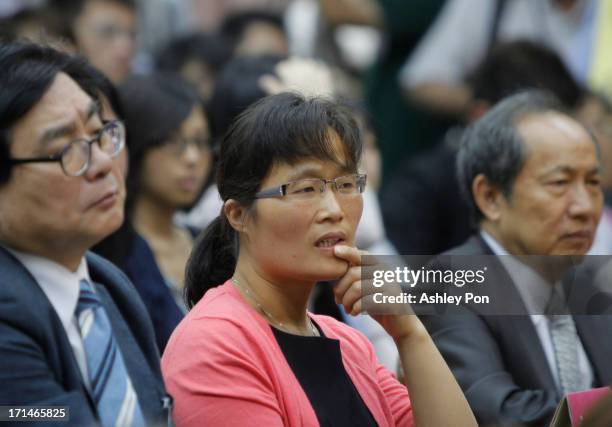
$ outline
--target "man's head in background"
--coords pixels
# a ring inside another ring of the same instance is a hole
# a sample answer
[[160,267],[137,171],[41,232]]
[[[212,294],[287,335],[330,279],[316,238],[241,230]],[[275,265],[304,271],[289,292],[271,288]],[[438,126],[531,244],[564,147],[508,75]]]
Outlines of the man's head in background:
[[99,69],[116,84],[121,82],[128,76],[136,49],[136,5],[135,0],[51,0],[50,6],[62,19],[79,53],[88,59],[92,65]]
[[216,78],[221,69],[229,60],[232,54],[230,45],[226,38],[218,34],[194,33],[174,39],[158,53],[156,61],[159,71],[176,73],[197,89],[203,101],[209,101],[212,95]]
[[50,259],[73,271],[78,265],[86,250],[119,227],[123,219],[123,204],[125,196],[124,180],[116,158],[123,148],[125,132],[120,122],[102,123],[99,102],[80,87],[71,75],[80,80],[87,73],[85,65],[80,66],[77,60],[52,49],[32,44],[16,43],[0,45],[0,130],[0,241],[15,249]]
[[495,106],[465,132],[457,158],[458,175],[462,191],[480,228],[489,233],[512,255],[584,255],[591,246],[602,210],[601,172],[597,144],[592,135],[553,97],[544,92],[532,90],[510,96]]
[[547,91],[553,94],[566,109],[573,110],[577,109],[583,100],[585,93],[584,89],[577,83],[557,53],[542,45],[529,41],[518,40],[511,42],[500,43],[493,48],[482,62],[468,77],[468,82],[473,94],[473,99],[467,120],[469,122],[476,120],[490,108],[503,99],[519,91],[533,88]]
[[0,19],[0,39],[6,42],[20,40],[27,40],[48,45],[67,53],[74,53],[75,48],[72,43],[70,34],[66,29],[61,20],[49,7],[40,7],[34,7],[26,8],[11,16]]
[[234,13],[226,17],[221,27],[221,33],[231,41],[233,46],[233,52],[235,56],[253,56],[270,55],[287,56],[289,53],[289,45],[283,22],[282,16],[279,14],[262,10],[252,10],[250,11],[243,11]]

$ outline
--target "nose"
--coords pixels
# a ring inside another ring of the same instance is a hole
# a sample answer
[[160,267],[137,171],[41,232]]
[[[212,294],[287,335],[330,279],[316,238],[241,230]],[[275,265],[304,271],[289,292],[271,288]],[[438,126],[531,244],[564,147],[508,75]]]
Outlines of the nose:
[[339,195],[333,189],[328,187],[332,183],[326,183],[326,188],[320,197],[320,208],[317,214],[317,221],[320,222],[328,221],[335,222],[341,221],[344,217],[344,212],[341,204],[338,199]]
[[108,154],[101,150],[98,144],[94,143],[91,146],[90,163],[88,168],[85,174],[86,179],[92,181],[102,178],[108,174],[112,170],[113,164],[113,158]]
[[186,146],[182,154],[182,157],[186,163],[190,166],[196,166],[197,164],[202,158],[205,154],[203,150],[198,147],[192,143],[190,143],[186,145]]
[[570,216],[576,218],[587,219],[599,213],[601,210],[603,196],[600,186],[591,187],[587,184],[579,184],[574,187],[571,193],[571,198],[569,208],[569,212]]

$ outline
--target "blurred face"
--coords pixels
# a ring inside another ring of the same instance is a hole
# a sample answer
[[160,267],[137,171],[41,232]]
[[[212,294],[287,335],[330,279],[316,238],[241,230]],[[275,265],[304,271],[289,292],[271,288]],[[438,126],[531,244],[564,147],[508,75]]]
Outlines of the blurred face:
[[[123,205],[125,194],[123,178],[115,160],[100,150],[98,144],[92,144],[90,168],[80,177],[65,176],[60,163],[31,163],[14,166],[10,181],[0,188],[0,234],[3,240],[18,250],[44,255],[77,249],[84,251],[119,227],[123,219]],[[56,154],[74,139],[90,139],[101,129],[102,123],[93,101],[76,83],[63,73],[59,73],[41,100],[22,118],[11,129],[10,155],[14,158],[41,157]]]
[[251,56],[255,56],[268,54],[284,56],[288,55],[288,47],[286,37],[282,30],[275,26],[266,22],[254,22],[248,26],[235,49],[235,54],[242,56],[246,55]]
[[191,83],[193,87],[197,88],[199,94],[202,99],[207,100],[211,98],[213,92],[215,77],[213,72],[204,62],[193,59],[188,61],[181,67],[180,74],[187,82]]
[[526,146],[526,161],[515,182],[510,199],[502,198],[499,217],[496,226],[501,242],[510,253],[517,255],[584,255],[590,248],[602,210],[603,200],[600,184],[599,162],[595,145],[583,127],[569,117],[556,113],[543,113],[529,116],[519,122],[518,129]]
[[134,11],[128,7],[112,0],[88,0],[75,23],[74,30],[78,49],[92,64],[106,75],[116,84],[124,80],[129,73],[131,62],[135,52],[135,42],[136,20]]
[[149,150],[143,161],[143,166],[141,171],[142,195],[153,199],[157,202],[172,209],[178,209],[193,203],[198,195],[210,170],[212,159],[212,155],[209,144],[210,136],[208,126],[202,108],[197,104],[181,125],[176,134],[166,144]]
[[[255,214],[247,219],[245,249],[261,273],[270,279],[311,282],[315,281],[336,279],[346,272],[348,263],[335,257],[333,253],[333,245],[338,244],[354,245],[355,232],[362,212],[363,204],[361,194],[353,195],[337,194],[329,183],[325,192],[310,200],[292,200],[288,198],[270,198],[257,200],[254,206]],[[282,164],[274,167],[268,177],[262,184],[261,189],[278,186],[294,180],[306,178],[318,178],[331,179],[352,173],[341,168],[335,163],[316,160],[305,160],[293,166]]]

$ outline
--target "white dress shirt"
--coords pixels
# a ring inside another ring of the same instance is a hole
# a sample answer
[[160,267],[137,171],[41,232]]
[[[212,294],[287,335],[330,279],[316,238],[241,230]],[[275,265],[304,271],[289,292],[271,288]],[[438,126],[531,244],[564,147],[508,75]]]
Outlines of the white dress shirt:
[[[504,266],[516,287],[529,313],[544,313],[552,291],[551,285],[532,269],[511,255],[489,234],[481,230],[481,236]],[[555,357],[554,349],[550,332],[549,320],[545,314],[529,314],[542,345],[549,366],[558,389],[560,384]],[[593,371],[583,346],[578,335],[578,368],[581,375],[592,386],[594,378]]]
[[36,280],[56,312],[65,330],[73,351],[76,361],[81,372],[84,384],[89,388],[89,379],[85,352],[75,313],[76,308],[80,293],[80,280],[85,279],[91,282],[85,258],[83,257],[76,271],[72,272],[63,266],[48,259],[14,250],[5,246],[5,248],[19,260]]
[[[496,1],[488,0],[449,0],[443,7],[438,16],[404,66],[400,74],[400,81],[405,88],[412,88],[428,82],[459,83],[485,58],[489,45],[489,41]],[[527,40],[539,43],[555,51],[563,60],[577,80],[584,83],[588,76],[593,58],[594,32],[598,10],[598,0],[579,0],[571,11],[563,11],[547,0],[515,0],[507,2],[499,23],[497,38],[502,42],[521,40]]]

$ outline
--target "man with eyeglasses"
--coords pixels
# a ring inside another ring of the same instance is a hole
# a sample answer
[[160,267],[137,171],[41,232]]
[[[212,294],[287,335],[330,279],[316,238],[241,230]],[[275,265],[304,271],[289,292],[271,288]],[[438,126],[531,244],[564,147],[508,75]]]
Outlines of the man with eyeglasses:
[[[123,220],[124,180],[116,158],[125,145],[125,131],[120,121],[102,122],[98,104],[76,83],[86,72],[77,61],[51,49],[31,44],[0,44],[0,361],[0,407],[37,406],[40,411],[0,413],[0,420],[20,414],[30,421],[41,421],[40,416],[63,415],[70,425],[135,426],[161,425],[167,416],[170,401],[164,390],[152,328],[144,306],[130,283],[112,264],[88,252],[89,248],[119,227]],[[41,411],[40,406],[58,411]]]

